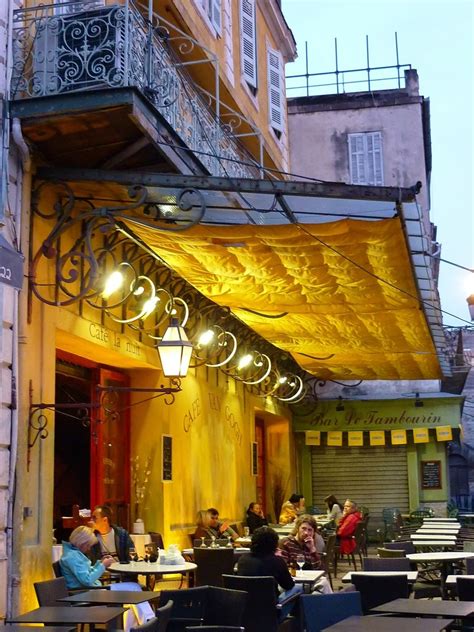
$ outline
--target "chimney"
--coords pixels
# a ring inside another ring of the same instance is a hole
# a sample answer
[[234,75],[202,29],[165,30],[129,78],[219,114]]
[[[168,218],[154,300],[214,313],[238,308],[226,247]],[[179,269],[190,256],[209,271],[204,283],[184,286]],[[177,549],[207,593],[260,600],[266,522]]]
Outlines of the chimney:
[[418,74],[416,69],[409,69],[405,71],[405,85],[409,96],[419,96],[419,81]]

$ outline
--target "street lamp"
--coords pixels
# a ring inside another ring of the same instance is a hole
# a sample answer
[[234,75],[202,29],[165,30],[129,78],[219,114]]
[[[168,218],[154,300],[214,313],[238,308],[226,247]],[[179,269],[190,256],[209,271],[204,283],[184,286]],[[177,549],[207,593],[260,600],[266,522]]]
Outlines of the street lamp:
[[474,294],[470,294],[472,295],[468,296],[466,300],[467,300],[469,310],[471,321],[474,321]]
[[179,323],[178,319],[173,317],[170,321],[170,323],[157,347],[163,371],[164,377],[185,377],[189,367],[193,346],[187,337],[183,327]]

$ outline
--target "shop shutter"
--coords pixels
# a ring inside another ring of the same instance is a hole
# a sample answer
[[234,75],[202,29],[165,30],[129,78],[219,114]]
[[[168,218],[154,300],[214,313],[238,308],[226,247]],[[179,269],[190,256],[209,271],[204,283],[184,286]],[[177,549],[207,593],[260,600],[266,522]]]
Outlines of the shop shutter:
[[241,61],[242,73],[244,78],[250,86],[257,89],[257,68],[255,26],[255,0],[241,0],[240,8],[241,46]]
[[270,118],[270,123],[273,128],[279,132],[283,132],[283,108],[285,101],[282,89],[282,62],[280,53],[268,48],[267,55],[268,79],[269,116]]
[[398,507],[402,513],[409,513],[408,472],[406,446],[344,447],[331,448],[320,446],[313,446],[311,450],[313,498],[312,503],[325,511],[324,497],[333,493],[342,504],[346,498],[351,498],[359,505],[368,507],[370,511],[369,531],[373,533],[382,526],[382,511],[384,507]]

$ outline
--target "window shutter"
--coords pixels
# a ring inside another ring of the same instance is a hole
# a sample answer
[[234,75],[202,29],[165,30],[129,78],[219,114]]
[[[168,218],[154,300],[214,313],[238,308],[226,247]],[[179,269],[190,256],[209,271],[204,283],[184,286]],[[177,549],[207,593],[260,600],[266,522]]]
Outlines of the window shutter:
[[284,100],[282,92],[282,64],[280,54],[276,51],[268,49],[267,53],[269,104],[269,114],[271,126],[276,130],[280,132],[284,132],[284,117],[283,108]]
[[350,159],[350,176],[352,184],[366,184],[366,176],[364,138],[364,134],[350,134],[348,138]]
[[210,18],[212,23],[218,34],[221,34],[221,0],[210,0]]
[[382,137],[381,132],[375,132],[367,134],[367,152],[369,172],[369,178],[367,183],[371,185],[377,185],[381,186],[384,184],[383,175],[382,146]]
[[257,88],[257,69],[256,50],[255,27],[255,0],[241,0],[241,15],[241,55],[242,73],[244,78],[252,87]]

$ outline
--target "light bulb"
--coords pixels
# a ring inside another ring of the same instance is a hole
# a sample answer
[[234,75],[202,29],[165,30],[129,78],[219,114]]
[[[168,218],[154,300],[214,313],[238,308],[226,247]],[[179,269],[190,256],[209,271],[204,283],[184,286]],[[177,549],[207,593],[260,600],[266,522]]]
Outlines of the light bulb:
[[213,340],[215,336],[214,332],[210,329],[208,329],[200,335],[199,340],[198,338],[198,343],[200,346],[204,346],[208,344]]
[[115,292],[122,287],[124,280],[122,273],[115,269],[109,276],[106,281],[104,288],[102,292],[102,297],[106,300]]
[[240,370],[246,367],[251,363],[253,358],[251,354],[247,354],[243,356],[242,357],[239,362],[238,365],[237,369]]

